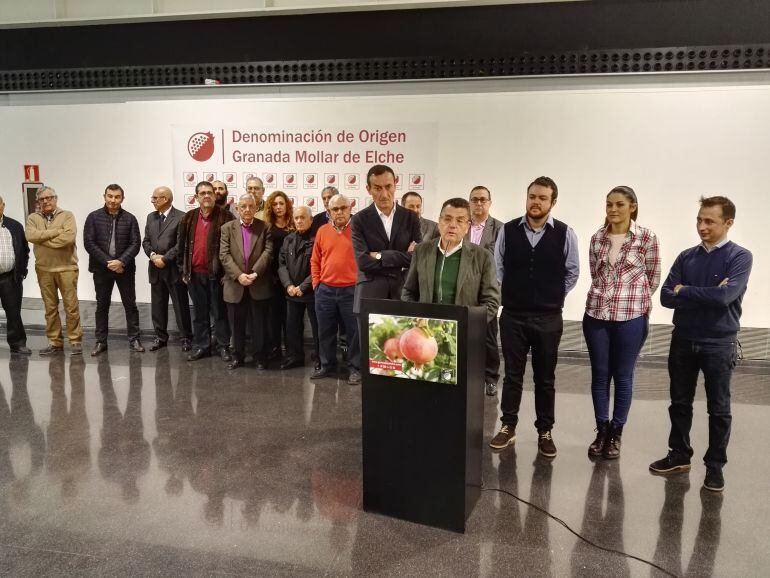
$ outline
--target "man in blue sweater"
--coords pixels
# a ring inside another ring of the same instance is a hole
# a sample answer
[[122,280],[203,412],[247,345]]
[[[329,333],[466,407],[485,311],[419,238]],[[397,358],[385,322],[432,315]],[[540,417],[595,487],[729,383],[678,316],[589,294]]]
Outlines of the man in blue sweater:
[[681,253],[676,260],[661,290],[661,304],[675,310],[673,319],[674,327],[668,360],[671,402],[669,409],[671,424],[668,456],[649,465],[653,473],[666,474],[689,471],[693,450],[690,444],[690,432],[693,414],[693,400],[699,371],[703,371],[709,418],[709,446],[704,458],[707,471],[703,485],[705,489],[718,492],[724,489],[722,469],[727,460],[726,451],[731,431],[730,382],[732,371],[737,362],[737,337],[743,301],[752,265],[752,256],[750,252],[727,239],[727,234],[734,222],[736,207],[727,197],[716,196],[700,199],[697,227],[702,243]]

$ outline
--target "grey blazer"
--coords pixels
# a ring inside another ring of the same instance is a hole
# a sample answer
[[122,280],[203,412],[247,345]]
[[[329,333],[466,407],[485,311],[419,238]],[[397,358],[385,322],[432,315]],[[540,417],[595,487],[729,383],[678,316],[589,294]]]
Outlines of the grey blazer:
[[[488,322],[497,316],[500,300],[500,291],[496,277],[494,261],[490,252],[463,240],[461,251],[461,259],[458,274],[455,304],[465,306],[485,306],[487,310],[487,318]],[[439,238],[419,244],[414,251],[410,267],[402,292],[402,301],[432,303],[434,296],[435,269],[437,258]]]
[[272,294],[272,274],[269,268],[272,256],[273,242],[268,233],[266,224],[259,219],[255,218],[251,226],[251,245],[248,258],[248,266],[246,267],[243,249],[243,244],[240,220],[232,220],[226,223],[221,227],[220,250],[219,257],[225,273],[223,284],[223,298],[226,303],[239,303],[243,297],[244,287],[238,281],[238,277],[243,273],[257,273],[257,278],[248,288],[251,297],[256,300],[268,299]]
[[[505,224],[490,215],[487,220],[481,239],[479,246],[485,248],[493,255],[494,255],[495,244],[500,231]],[[464,243],[466,242],[471,243],[471,232],[470,228],[464,239]]]
[[150,261],[148,265],[149,282],[153,284],[167,277],[170,282],[178,281],[179,273],[177,262],[177,236],[179,224],[186,213],[173,207],[161,226],[159,211],[154,211],[147,216],[142,247],[148,258],[153,253],[163,255],[163,259],[167,266],[160,270]]
[[420,217],[420,229],[422,237],[422,242],[426,242],[439,237],[440,234],[438,228],[437,223],[434,221]]

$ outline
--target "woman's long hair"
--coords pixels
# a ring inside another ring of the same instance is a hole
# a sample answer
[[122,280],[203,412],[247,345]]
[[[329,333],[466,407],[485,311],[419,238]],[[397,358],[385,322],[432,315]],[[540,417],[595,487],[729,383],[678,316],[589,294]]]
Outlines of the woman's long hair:
[[[637,221],[638,215],[638,202],[637,197],[635,191],[631,187],[625,186],[616,186],[608,193],[606,198],[608,198],[611,194],[616,193],[622,194],[628,201],[637,206],[631,213],[631,221]],[[604,224],[605,228],[609,224],[606,216]]]
[[265,214],[265,222],[271,226],[276,226],[276,217],[273,211],[273,201],[278,197],[282,197],[286,204],[286,213],[285,217],[287,220],[286,229],[294,229],[293,216],[293,205],[291,200],[283,191],[277,190],[269,195],[266,201]]

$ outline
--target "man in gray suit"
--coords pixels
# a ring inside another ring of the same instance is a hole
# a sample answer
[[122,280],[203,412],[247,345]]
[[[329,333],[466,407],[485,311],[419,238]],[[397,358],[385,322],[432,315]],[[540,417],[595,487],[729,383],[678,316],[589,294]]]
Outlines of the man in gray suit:
[[266,222],[256,218],[257,206],[254,197],[248,193],[239,197],[238,206],[240,219],[227,222],[221,228],[219,256],[224,272],[223,298],[227,305],[233,334],[234,348],[233,359],[227,368],[233,370],[244,365],[246,329],[248,323],[252,342],[253,356],[257,369],[266,369],[266,344],[267,308],[273,285],[269,266],[272,257],[273,243],[268,233]]
[[470,206],[464,198],[452,198],[443,203],[438,224],[440,237],[420,244],[416,247],[402,292],[402,300],[406,301],[451,304],[466,306],[486,306],[488,321],[496,317],[500,301],[500,295],[492,254],[464,240],[470,221]]
[[177,234],[179,224],[185,213],[173,207],[173,193],[168,187],[160,186],[153,191],[151,201],[155,210],[147,216],[142,248],[149,258],[149,279],[151,286],[151,316],[156,336],[149,351],[156,351],[167,346],[169,336],[167,331],[168,315],[168,301],[170,296],[172,302],[183,351],[189,351],[191,346],[192,330],[190,310],[186,286],[181,281],[177,261]]
[[[491,202],[491,193],[487,187],[479,185],[472,188],[469,197],[472,218],[469,230],[465,237],[466,241],[488,250],[493,256],[497,237],[504,224],[490,215]],[[495,396],[497,392],[497,384],[499,380],[500,354],[498,343],[498,324],[497,315],[488,324],[486,342],[485,391],[488,396]]]
[[422,217],[423,207],[423,198],[418,192],[410,191],[404,194],[401,199],[401,205],[406,208],[416,213],[420,218],[420,230],[422,237],[422,242],[428,241],[439,237],[438,227],[436,222]]

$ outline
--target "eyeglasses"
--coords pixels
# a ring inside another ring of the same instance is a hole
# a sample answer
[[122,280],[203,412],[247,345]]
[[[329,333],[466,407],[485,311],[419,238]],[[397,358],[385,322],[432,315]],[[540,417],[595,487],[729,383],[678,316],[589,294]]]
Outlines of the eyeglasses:
[[51,196],[40,197],[36,200],[39,202],[46,202],[51,201],[57,197],[54,195]]
[[150,198],[151,202],[155,202],[168,199],[164,196],[155,197],[157,196],[153,196],[151,197]]
[[200,191],[195,195],[203,197],[206,196],[214,196],[215,194],[213,191],[209,190],[203,190],[205,191]]
[[470,199],[470,202],[476,204],[485,204],[487,203],[491,200],[487,198],[474,197]]
[[440,219],[443,224],[449,225],[455,223],[460,226],[466,225],[469,221],[467,218],[463,217],[454,218],[450,216],[444,216]]
[[344,206],[338,207],[340,206],[336,207],[331,207],[329,210],[332,212],[341,212],[349,208],[348,206]]

